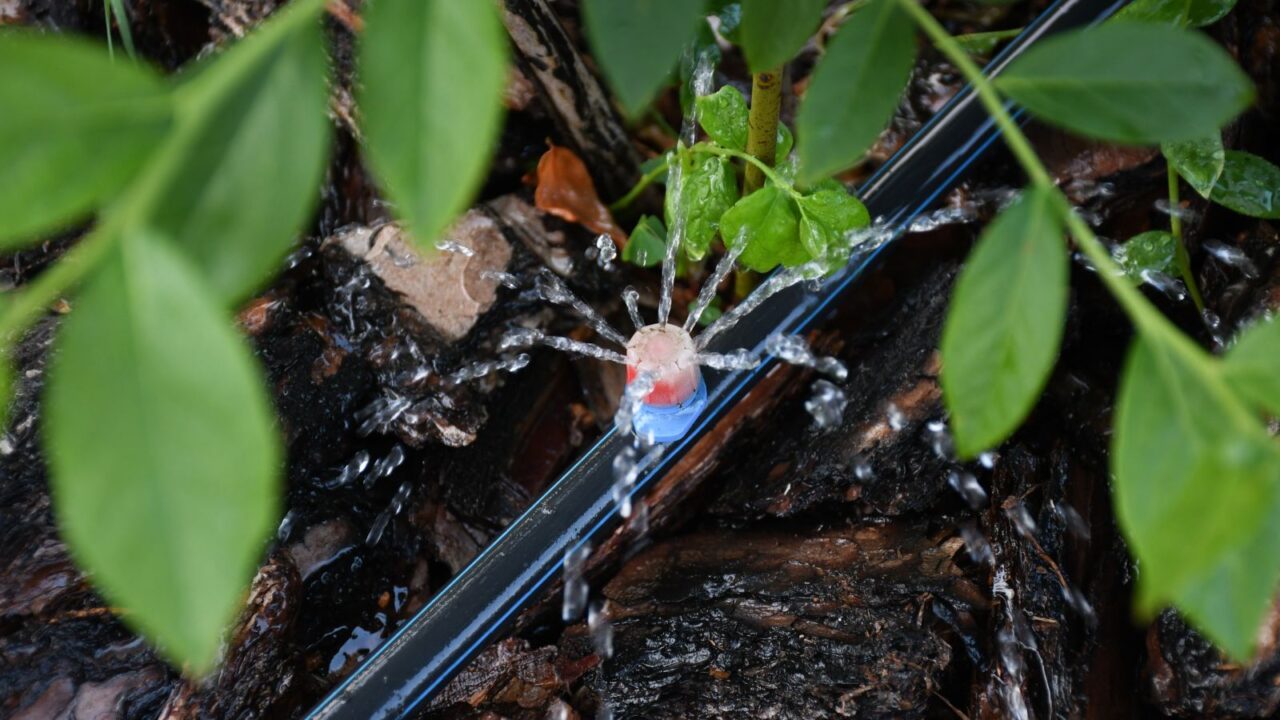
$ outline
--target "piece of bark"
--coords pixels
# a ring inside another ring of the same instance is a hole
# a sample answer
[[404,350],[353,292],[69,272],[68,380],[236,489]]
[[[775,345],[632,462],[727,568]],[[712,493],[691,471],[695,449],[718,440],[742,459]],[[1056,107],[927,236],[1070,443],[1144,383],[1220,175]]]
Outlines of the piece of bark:
[[640,177],[640,159],[606,90],[575,47],[555,13],[544,0],[505,0],[503,19],[515,50],[516,60],[524,74],[535,86],[564,143],[571,147],[586,164],[606,199],[614,199],[624,194]]
[[817,532],[759,531],[719,531],[686,535],[641,552],[604,588],[612,619],[614,655],[585,679],[619,718],[686,718],[799,717],[924,718],[953,655],[942,623],[929,618],[931,605],[943,604],[964,615],[981,608],[985,601],[952,561],[961,544],[957,538],[929,536],[921,528],[901,525],[866,525]]

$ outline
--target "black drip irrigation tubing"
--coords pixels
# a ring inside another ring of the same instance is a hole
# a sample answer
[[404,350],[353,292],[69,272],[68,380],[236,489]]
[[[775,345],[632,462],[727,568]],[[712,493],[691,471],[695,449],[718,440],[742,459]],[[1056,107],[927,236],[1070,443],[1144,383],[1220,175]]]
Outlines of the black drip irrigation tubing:
[[[612,429],[441,591],[310,712],[307,720],[386,720],[405,717],[442,688],[475,654],[495,639],[560,574],[564,556],[610,531],[620,522],[612,495],[614,458],[631,445],[632,438]],[[892,238],[900,236],[912,220],[931,207],[999,137],[999,132],[970,87],[964,88],[858,191],[871,216],[893,229]],[[891,241],[860,257],[824,282],[816,293],[799,284],[778,293],[716,338],[709,350],[746,348],[759,352],[774,333],[795,334],[808,330],[862,275]],[[770,358],[752,371],[707,372],[708,399],[706,408],[685,437],[668,444],[662,457],[640,473],[631,494],[642,492],[669,469],[768,372],[775,360]],[[1126,0],[1057,0],[985,67],[986,74],[994,76],[1041,37],[1102,21]]]

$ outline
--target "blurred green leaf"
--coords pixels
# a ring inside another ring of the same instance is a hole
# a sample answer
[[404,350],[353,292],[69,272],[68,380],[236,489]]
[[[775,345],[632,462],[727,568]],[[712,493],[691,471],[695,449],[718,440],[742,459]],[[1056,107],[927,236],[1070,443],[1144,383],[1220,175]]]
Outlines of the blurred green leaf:
[[319,188],[329,144],[330,127],[327,115],[326,59],[318,14],[324,3],[311,0],[291,3],[272,19],[186,80],[176,91],[178,116],[175,128],[129,199],[134,203],[123,212],[134,226],[148,227],[174,242],[192,259],[216,294],[231,305],[239,302],[270,278],[292,246],[319,199]]
[[59,334],[46,395],[45,440],[50,463],[55,504],[62,532],[73,553],[111,603],[126,610],[123,619],[152,639],[172,661],[200,675],[215,665],[224,629],[242,607],[243,595],[277,515],[281,453],[272,414],[253,356],[220,306],[222,301],[166,239],[142,234],[124,236],[87,282]]
[[704,257],[720,226],[722,216],[739,197],[738,185],[732,165],[727,158],[705,153],[685,153],[676,155],[676,161],[685,164],[680,183],[670,182],[664,200],[666,226],[675,232],[678,218],[683,218],[684,233],[680,240],[680,246],[690,260],[697,261]]
[[131,58],[137,57],[129,19],[123,0],[104,0],[104,11],[107,28],[108,51],[113,57],[113,34],[111,30],[111,22],[113,18],[119,32],[127,54]]
[[152,154],[169,128],[173,112],[167,90],[160,77],[144,66],[112,61],[99,46],[67,37],[41,37],[23,34],[0,35],[0,154],[0,250],[11,249],[82,219],[96,207],[120,193]]
[[1178,275],[1178,270],[1176,262],[1177,239],[1170,232],[1157,230],[1140,233],[1117,247],[1112,255],[1128,277],[1137,283],[1144,282],[1143,274],[1151,271],[1171,275]]
[[1226,380],[1242,401],[1273,416],[1280,417],[1280,366],[1276,365],[1280,357],[1280,321],[1270,318],[1259,322],[1240,333],[1237,340],[1223,358],[1223,364]]
[[1280,508],[1280,451],[1257,419],[1228,388],[1215,362],[1182,334],[1140,337],[1130,350],[1118,393],[1112,451],[1113,489],[1118,520],[1142,569],[1138,579],[1138,607],[1146,616],[1172,602],[1207,635],[1241,662],[1249,657],[1280,577],[1280,523],[1272,522]]
[[470,203],[487,173],[503,115],[502,98],[507,78],[507,39],[494,1],[460,2],[453,0],[372,0],[365,13],[366,25],[360,55],[363,90],[360,99],[368,150],[373,167],[400,214],[408,221],[417,245],[431,249],[439,235]]
[[1021,27],[1013,29],[975,33],[957,36],[954,39],[968,54],[979,57],[989,56],[1000,42],[1016,37],[1022,31]]
[[811,258],[799,238],[799,213],[796,203],[788,193],[772,183],[767,183],[764,187],[741,199],[722,216],[721,223],[721,236],[728,247],[735,247],[743,241],[747,244],[738,261],[741,265],[758,272],[766,272],[779,265],[790,267],[806,262]]
[[1200,33],[1166,25],[1120,22],[1067,32],[1042,40],[1013,62],[995,79],[998,89],[1042,119],[1088,137],[1133,144],[1147,144],[1194,139],[1213,133],[1247,107],[1253,99],[1252,83],[1223,49]]
[[941,339],[943,366],[941,381],[959,456],[968,459],[998,444],[1017,428],[1036,403],[1057,358],[1062,335],[1068,292],[1068,264],[1060,220],[1051,190],[1033,187],[986,228],[957,280]]
[[1280,168],[1260,157],[1243,151],[1229,150],[1225,153],[1223,170],[1210,194],[1211,200],[1236,212],[1256,218],[1280,219],[1280,198],[1275,197],[1280,190]]
[[812,258],[826,258],[829,271],[843,266],[847,262],[852,246],[847,236],[853,230],[867,226],[870,222],[869,214],[861,202],[842,187],[838,189],[821,189],[796,201],[801,215],[799,226],[799,240]]
[[697,116],[699,123],[710,138],[720,146],[740,151],[745,150],[748,132],[748,106],[741,92],[727,84],[714,93],[696,98]]
[[[693,0],[583,0],[582,12],[589,40],[596,59],[625,110],[633,117],[639,115],[676,66],[683,50],[696,36],[700,23],[705,23],[702,1]],[[473,3],[451,3],[447,0],[435,0],[449,4],[469,5]],[[465,41],[465,34],[458,41]]]
[[1215,132],[1206,136],[1185,141],[1161,144],[1161,148],[1166,160],[1184,180],[1203,197],[1208,198],[1225,168],[1225,153],[1219,133]]
[[815,70],[797,116],[798,151],[802,181],[810,183],[849,167],[859,161],[891,119],[909,79],[915,56],[914,24],[894,0],[872,0],[869,4],[857,12],[839,29]]
[[1187,26],[1190,9],[1190,0],[1134,0],[1118,10],[1112,18],[1110,22],[1138,22],[1161,23],[1179,26]]
[[788,61],[803,47],[820,23],[827,0],[741,0],[741,23],[738,36],[751,71],[757,73],[780,67]]
[[1234,7],[1237,0],[1190,0],[1187,16],[1187,22],[1196,27],[1203,27],[1214,23],[1226,16]]
[[642,215],[630,235],[629,239],[622,252],[623,261],[642,267],[653,267],[661,264],[664,257],[667,240],[667,233],[662,221],[655,217],[648,215]]

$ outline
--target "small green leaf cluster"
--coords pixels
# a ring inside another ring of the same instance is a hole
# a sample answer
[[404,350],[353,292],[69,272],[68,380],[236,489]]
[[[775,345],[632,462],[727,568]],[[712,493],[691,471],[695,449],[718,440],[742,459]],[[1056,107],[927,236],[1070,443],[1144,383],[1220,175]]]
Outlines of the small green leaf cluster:
[[[693,262],[703,261],[717,236],[731,249],[745,243],[738,260],[746,267],[763,273],[780,265],[790,267],[822,258],[831,270],[844,266],[853,245],[853,232],[870,224],[866,208],[839,183],[828,179],[802,193],[789,178],[795,170],[786,164],[794,140],[784,124],[777,125],[777,162],[784,167],[774,171],[745,152],[748,132],[748,110],[746,100],[736,88],[728,86],[696,100],[696,117],[709,139],[686,148],[682,146],[667,154],[662,162],[667,169],[664,223],[650,216],[641,216],[623,253],[624,260],[648,267],[662,261],[671,231],[681,232],[680,244],[684,257]],[[735,159],[762,166],[768,180],[764,187],[743,197]]]
[[[111,603],[170,659],[198,675],[212,668],[226,623],[235,615],[278,512],[282,447],[261,372],[230,313],[275,272],[312,215],[331,142],[328,108],[328,63],[321,23],[325,0],[295,0],[246,38],[196,69],[168,82],[144,65],[111,60],[109,52],[84,41],[9,32],[0,39],[0,250],[13,250],[97,213],[97,222],[67,256],[0,305],[0,338],[6,359],[25,328],[60,295],[75,289],[71,314],[60,329],[48,381],[43,429],[56,512],[71,552]],[[483,177],[501,118],[507,44],[493,3],[444,0],[372,0],[367,6],[360,60],[365,138],[371,161],[388,193],[425,247],[463,207]],[[4,405],[11,382],[9,363],[0,362]],[[127,17],[116,13],[127,42]]]

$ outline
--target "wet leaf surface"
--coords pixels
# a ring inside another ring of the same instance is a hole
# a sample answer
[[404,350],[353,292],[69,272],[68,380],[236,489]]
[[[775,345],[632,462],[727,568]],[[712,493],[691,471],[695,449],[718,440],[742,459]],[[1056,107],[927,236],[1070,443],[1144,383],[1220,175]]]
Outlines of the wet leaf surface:
[[1139,234],[1121,244],[1114,252],[1114,258],[1129,277],[1138,284],[1145,282],[1143,274],[1158,273],[1169,275],[1177,275],[1176,261],[1177,239],[1167,231],[1155,230]]
[[1168,163],[1202,196],[1208,198],[1225,169],[1226,157],[1220,134],[1216,132],[1204,137],[1175,143],[1163,143],[1161,149]]
[[778,265],[793,266],[807,261],[810,257],[799,237],[799,212],[795,202],[785,191],[770,183],[761,189],[741,199],[722,216],[721,233],[731,247],[743,241],[747,245],[740,257],[740,264],[759,272],[769,271]]
[[1280,197],[1276,197],[1280,189],[1280,168],[1260,157],[1243,151],[1230,150],[1225,153],[1224,168],[1209,197],[1213,201],[1239,213],[1253,217],[1273,219],[1280,218]]
[[700,260],[706,255],[723,222],[722,216],[738,200],[739,194],[737,178],[732,165],[727,158],[703,153],[680,155],[675,161],[685,163],[679,183],[671,183],[664,200],[665,219],[667,228],[674,228],[678,218],[684,225],[681,247],[688,258],[695,261]]

